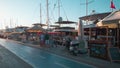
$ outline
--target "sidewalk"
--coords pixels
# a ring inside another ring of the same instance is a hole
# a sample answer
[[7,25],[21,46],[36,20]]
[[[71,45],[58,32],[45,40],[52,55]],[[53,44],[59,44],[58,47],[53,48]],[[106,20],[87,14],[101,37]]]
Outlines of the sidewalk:
[[25,62],[14,54],[2,46],[0,44],[0,68],[34,68],[32,66]]
[[96,66],[96,67],[101,68],[119,68],[120,67],[120,63],[114,63],[116,62],[110,63],[110,61],[100,59],[91,57],[90,58],[88,54],[80,54],[77,56],[70,55],[70,53],[66,50],[64,46],[50,47],[40,47],[40,45],[35,45],[28,42],[26,43],[22,43],[22,44],[37,48],[39,48],[52,53],[57,55],[62,56],[66,58],[71,59],[76,61],[85,63]]

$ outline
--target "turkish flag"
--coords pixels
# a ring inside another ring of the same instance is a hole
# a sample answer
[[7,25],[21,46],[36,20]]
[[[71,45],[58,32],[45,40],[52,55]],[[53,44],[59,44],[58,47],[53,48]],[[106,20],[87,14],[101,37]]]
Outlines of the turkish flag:
[[113,9],[115,9],[115,6],[112,0],[111,2],[111,6],[109,6]]

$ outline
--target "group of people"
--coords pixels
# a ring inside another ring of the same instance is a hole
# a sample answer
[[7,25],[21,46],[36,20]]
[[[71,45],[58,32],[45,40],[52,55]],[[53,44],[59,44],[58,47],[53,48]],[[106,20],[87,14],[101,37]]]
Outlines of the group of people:
[[40,42],[40,46],[49,45],[49,39],[50,37],[48,33],[44,33],[40,34],[40,38],[39,36]]

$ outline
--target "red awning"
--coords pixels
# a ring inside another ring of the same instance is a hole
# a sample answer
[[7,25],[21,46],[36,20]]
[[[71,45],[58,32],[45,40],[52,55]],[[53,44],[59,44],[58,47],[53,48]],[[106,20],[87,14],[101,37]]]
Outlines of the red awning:
[[54,35],[55,34],[60,34],[60,32],[48,32],[48,34]]

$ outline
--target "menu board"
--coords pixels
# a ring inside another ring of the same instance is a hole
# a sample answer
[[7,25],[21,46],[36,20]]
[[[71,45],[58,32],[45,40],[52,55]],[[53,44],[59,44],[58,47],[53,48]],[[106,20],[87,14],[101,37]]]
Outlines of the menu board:
[[97,57],[98,58],[107,59],[107,54],[108,56],[107,51],[107,49],[105,44],[91,44],[89,45],[90,47],[90,56]]
[[119,48],[115,47],[110,48],[108,49],[109,53],[110,60],[113,61],[120,61],[120,53]]

